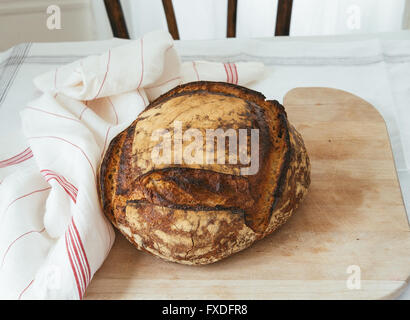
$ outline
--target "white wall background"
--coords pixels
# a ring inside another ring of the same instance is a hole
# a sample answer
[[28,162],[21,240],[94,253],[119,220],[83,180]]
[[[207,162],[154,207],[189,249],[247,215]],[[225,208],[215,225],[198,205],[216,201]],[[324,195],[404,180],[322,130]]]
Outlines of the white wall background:
[[[89,0],[0,0],[0,50],[6,49],[13,45],[23,42],[34,41],[77,41],[94,39],[98,36],[95,32],[94,12],[91,9]],[[46,12],[48,5],[57,5],[61,8],[62,16],[62,29],[58,30],[49,30],[46,25],[47,16]]]
[[[294,0],[293,20],[291,26],[291,31],[293,35],[321,35],[359,33],[367,33],[397,31],[402,29],[405,15],[405,0],[334,0],[330,1],[316,0]],[[354,15],[353,11],[357,8],[360,14],[360,29],[353,28],[348,26],[348,20]]]
[[[294,0],[291,27],[291,35],[296,36],[359,33],[387,32],[401,30],[406,24],[405,18],[410,8],[405,13],[405,3],[410,1],[404,0]],[[227,0],[173,0],[175,12],[181,39],[204,39],[225,38],[226,32]],[[237,27],[237,37],[268,37],[273,35],[275,27],[277,0],[238,0]],[[121,2],[126,13],[127,22],[131,35],[136,38],[149,31],[162,28],[166,30],[166,23],[161,0],[122,0]],[[360,28],[349,27],[348,21],[354,13],[350,11],[359,8]]]
[[[112,34],[106,14],[103,0],[0,0],[0,51],[21,42],[34,41],[75,41],[112,38]],[[380,32],[396,31],[410,27],[410,0],[294,0],[291,29],[291,36],[319,35]],[[227,0],[173,0],[181,39],[211,39],[224,38],[226,33]],[[237,37],[270,37],[274,34],[277,0],[238,0]],[[131,37],[136,38],[149,31],[160,29],[168,30],[161,0],[121,0]],[[62,30],[48,30],[46,26],[46,8],[53,4],[60,6],[61,10]],[[352,11],[358,8],[359,13],[354,20],[354,27],[348,24],[352,17]]]

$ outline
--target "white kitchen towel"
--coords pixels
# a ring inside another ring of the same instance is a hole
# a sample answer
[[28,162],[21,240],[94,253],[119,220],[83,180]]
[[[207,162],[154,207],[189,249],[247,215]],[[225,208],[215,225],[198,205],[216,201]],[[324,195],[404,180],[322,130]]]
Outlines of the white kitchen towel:
[[29,102],[21,114],[23,131],[28,144],[21,153],[6,159],[0,159],[0,169],[30,161],[30,165],[22,166],[5,177],[0,185],[0,298],[15,299],[82,299],[94,274],[106,259],[114,240],[114,233],[111,225],[102,213],[98,199],[96,178],[100,161],[111,139],[128,126],[151,101],[178,84],[199,80],[223,81],[244,85],[263,77],[264,67],[262,63],[223,63],[199,61],[181,63],[169,34],[164,32],[153,32],[140,39],[115,48],[99,56],[91,56],[53,70],[36,78],[34,82],[40,93],[39,97]]

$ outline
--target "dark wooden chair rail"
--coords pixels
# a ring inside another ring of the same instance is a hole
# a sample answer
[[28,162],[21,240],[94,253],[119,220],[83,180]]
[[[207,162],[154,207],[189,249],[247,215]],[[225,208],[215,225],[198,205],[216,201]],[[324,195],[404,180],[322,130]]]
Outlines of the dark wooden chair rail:
[[[116,37],[129,39],[129,35],[120,2],[119,0],[104,0],[107,12],[114,35]],[[276,21],[275,36],[289,36],[293,0],[278,0]],[[179,33],[172,0],[162,0],[162,2],[166,18],[169,32],[175,40],[179,40]],[[227,0],[228,4],[227,17],[227,37],[236,37],[237,6],[239,0]]]
[[236,30],[237,10],[237,0],[228,0],[227,19],[227,37],[235,37],[236,35]]
[[276,23],[275,36],[289,36],[291,19],[293,0],[278,0]]
[[126,23],[121,5],[120,0],[104,0],[104,2],[112,30],[114,37],[121,38],[130,39]]

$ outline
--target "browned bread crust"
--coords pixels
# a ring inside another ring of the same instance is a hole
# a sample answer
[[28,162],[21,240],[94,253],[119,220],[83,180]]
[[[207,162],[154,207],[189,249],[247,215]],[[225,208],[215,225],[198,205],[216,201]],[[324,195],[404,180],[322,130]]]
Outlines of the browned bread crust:
[[[200,81],[178,86],[152,102],[129,127],[112,140],[101,164],[99,175],[99,193],[104,213],[119,230],[138,248],[168,260],[186,264],[205,264],[214,262],[246,248],[256,241],[271,233],[288,219],[304,197],[310,184],[310,165],[308,156],[301,136],[288,121],[284,108],[276,101],[266,100],[262,94],[240,86],[219,82]],[[182,121],[184,131],[190,128],[206,129],[229,128],[259,129],[259,171],[253,175],[240,175],[241,164],[155,164],[151,158],[151,152],[156,142],[151,141],[152,132],[159,128],[171,129],[174,120]]]

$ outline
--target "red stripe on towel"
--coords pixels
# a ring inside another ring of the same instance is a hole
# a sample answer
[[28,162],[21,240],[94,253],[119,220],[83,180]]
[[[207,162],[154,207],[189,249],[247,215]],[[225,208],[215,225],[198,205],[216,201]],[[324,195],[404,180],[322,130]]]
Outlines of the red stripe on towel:
[[115,121],[116,125],[118,125],[118,115],[115,108],[114,104],[113,104],[111,99],[108,97],[107,98],[112,108],[115,115],[116,123]]
[[18,297],[18,301],[19,299],[20,301],[22,296],[32,284],[34,281],[34,279],[30,281],[30,282],[23,290],[19,295]]
[[232,67],[230,63],[227,64],[227,65],[230,72],[231,77],[230,81],[231,79],[230,83],[235,83],[234,75],[233,72]]
[[50,180],[50,179],[55,177],[56,178],[60,181],[58,182],[61,183],[65,185],[71,190],[75,193],[79,192],[78,191],[77,187],[76,187],[72,184],[63,176],[58,174],[51,170],[47,169],[45,169],[41,170],[46,179]]
[[59,140],[69,144],[77,148],[84,156],[88,162],[92,170],[94,177],[96,177],[96,174],[93,166],[92,163],[87,155],[83,150],[83,149],[78,146],[75,144],[67,140],[60,137],[52,136],[35,136],[31,137],[27,137],[27,139],[41,139],[46,138]]
[[44,176],[47,182],[53,179],[57,181],[59,184],[69,196],[70,196],[74,203],[76,203],[77,193],[78,193],[78,189],[63,176],[56,173],[56,172],[46,169],[42,170],[41,171],[41,172]]
[[81,112],[79,116],[79,120],[81,120],[84,112],[85,112],[86,109],[88,109],[88,101],[85,101],[84,103],[85,105]]
[[111,128],[111,126],[109,126],[106,132],[104,144],[101,154],[101,158],[103,157],[107,142],[108,135]]
[[0,269],[3,268],[4,262],[7,255],[12,246],[19,240],[29,234],[34,233],[38,233],[40,234],[45,231],[45,228],[44,228],[40,230],[34,230],[24,233],[11,242],[7,248],[3,256],[2,261],[0,268]]
[[35,107],[27,106],[26,109],[29,109],[37,111],[44,113],[61,118],[62,118],[78,122],[80,122],[79,120],[74,118],[58,114],[46,111],[42,109]]
[[238,84],[238,80],[239,80],[238,74],[237,67],[235,63],[232,63],[232,65],[234,70],[235,76],[235,80],[236,78],[235,84]]
[[139,89],[142,83],[144,74],[144,60],[143,43],[143,36],[140,40],[140,45],[141,49],[140,53],[141,57],[141,75],[139,83],[137,87],[137,89]]
[[148,104],[145,100],[144,96],[145,95],[141,94],[140,89],[138,89],[136,90],[139,95],[141,98],[144,104],[144,106],[147,106]]
[[159,87],[164,85],[168,83],[176,80],[180,80],[181,78],[181,76],[177,76],[179,77],[175,77],[167,80],[159,84],[145,87],[145,89],[150,89]]
[[230,83],[230,79],[229,81],[230,78],[229,73],[227,68],[227,64],[225,62],[223,65],[227,76],[226,81],[226,82]]
[[91,279],[91,271],[87,256],[79,233],[77,227],[73,218],[72,218],[70,223],[66,231],[66,246],[68,255],[70,262],[71,267],[76,281],[78,292],[80,299],[82,299],[84,295],[86,289]]
[[85,251],[84,246],[82,241],[77,227],[75,223],[74,219],[72,219],[72,226],[79,244],[79,247],[81,254],[82,257],[85,262],[87,277],[87,286],[91,278],[91,271],[88,259]]
[[79,299],[82,299],[82,294],[83,290],[80,284],[78,273],[78,269],[77,271],[78,266],[75,263],[72,252],[71,244],[71,242],[69,246],[69,241],[67,232],[66,230],[65,237],[65,241],[67,253],[71,267],[75,280],[79,297]]
[[85,267],[83,262],[80,256],[79,248],[74,238],[73,232],[71,228],[71,225],[69,225],[68,230],[69,237],[72,245],[74,255],[73,258],[75,258],[77,264],[79,268],[78,267],[79,273],[79,280],[81,281],[82,291],[82,295],[83,295],[87,286],[86,276],[85,271]]
[[6,208],[5,211],[7,211],[9,207],[17,201],[21,199],[31,195],[37,193],[51,189],[51,187],[47,187],[47,188],[36,190],[27,194],[21,196],[15,199],[10,203],[9,204]]
[[108,53],[107,63],[106,70],[103,80],[99,89],[96,95],[92,100],[96,99],[99,95],[100,94],[102,89],[104,85],[109,71],[109,67],[111,58],[111,50],[109,50]]
[[194,71],[196,75],[197,79],[198,82],[200,79],[198,71],[196,67],[196,64],[194,60],[192,63]]
[[29,147],[20,153],[10,158],[0,161],[0,168],[2,168],[17,164],[27,160],[33,157],[33,155],[31,150]]

